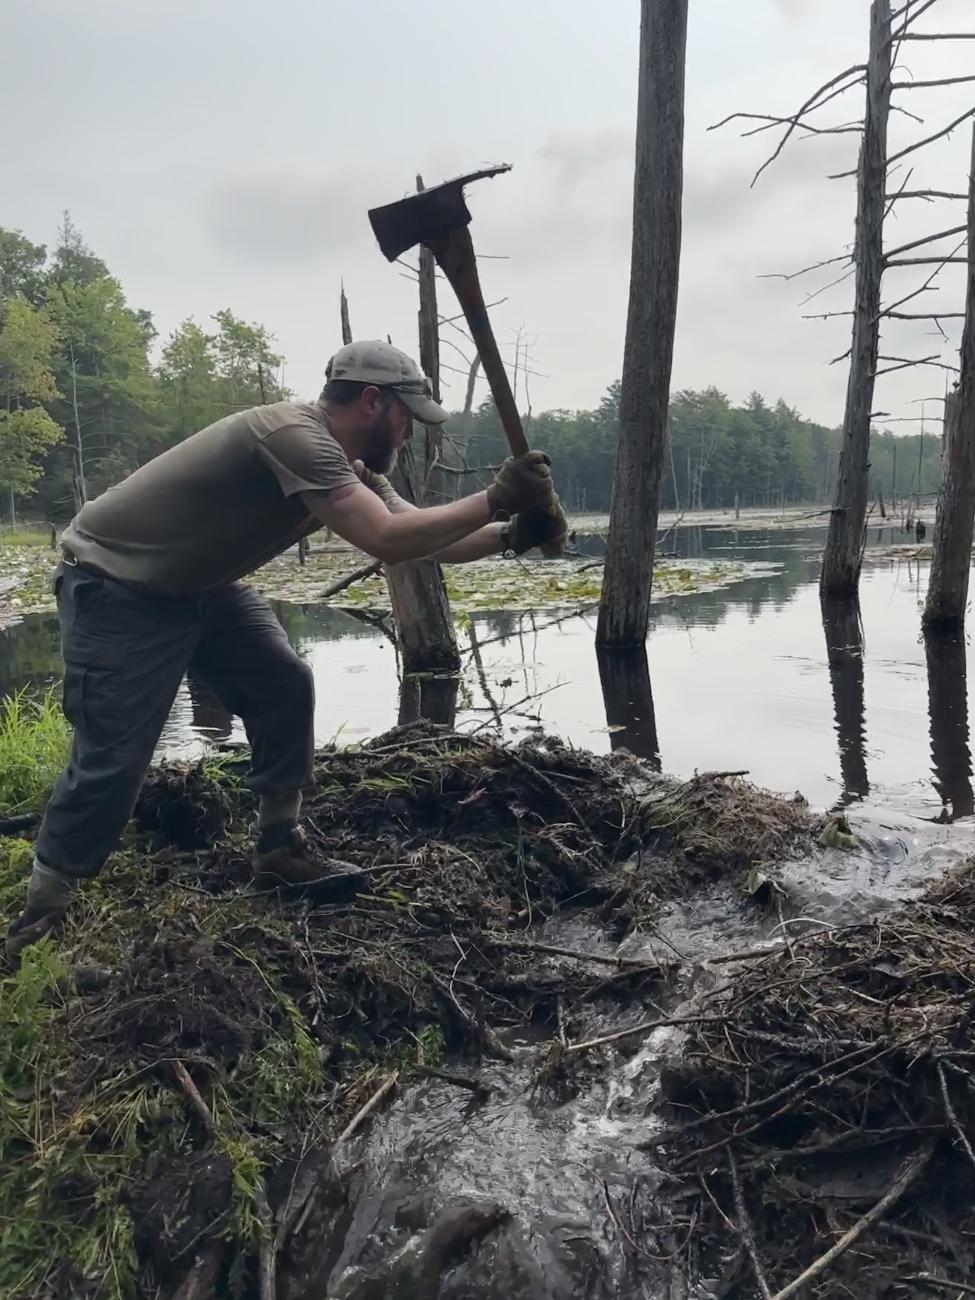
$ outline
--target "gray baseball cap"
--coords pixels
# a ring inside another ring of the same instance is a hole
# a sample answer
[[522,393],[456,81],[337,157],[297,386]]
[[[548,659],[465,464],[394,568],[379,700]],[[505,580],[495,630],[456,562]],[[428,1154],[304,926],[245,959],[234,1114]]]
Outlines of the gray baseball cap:
[[344,346],[329,360],[326,369],[326,380],[342,380],[365,383],[393,390],[418,421],[429,425],[440,425],[449,418],[446,410],[433,400],[431,382],[409,356],[386,342],[372,340],[351,343]]

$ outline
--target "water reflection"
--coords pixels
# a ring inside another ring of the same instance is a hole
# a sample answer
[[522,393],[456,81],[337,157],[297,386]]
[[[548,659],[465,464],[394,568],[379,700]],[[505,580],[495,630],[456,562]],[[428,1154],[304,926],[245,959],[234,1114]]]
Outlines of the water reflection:
[[941,821],[953,821],[975,812],[975,796],[972,789],[972,760],[969,739],[966,648],[963,636],[939,637],[931,635],[925,638],[928,690],[931,755],[935,787],[942,801]]
[[597,650],[597,662],[612,751],[623,748],[646,760],[659,771],[661,764],[654,706],[646,649],[616,652]]
[[193,727],[218,744],[230,741],[234,727],[234,715],[228,711],[214,691],[207,683],[190,671],[187,676],[186,684],[191,706]]
[[823,630],[825,635],[836,730],[838,738],[843,792],[835,807],[839,809],[865,797],[870,791],[866,762],[863,639],[859,601],[836,601],[824,599],[822,603]]
[[404,725],[421,719],[448,727],[454,727],[456,720],[456,709],[460,680],[459,676],[441,676],[405,675],[401,683],[398,716],[398,725]]

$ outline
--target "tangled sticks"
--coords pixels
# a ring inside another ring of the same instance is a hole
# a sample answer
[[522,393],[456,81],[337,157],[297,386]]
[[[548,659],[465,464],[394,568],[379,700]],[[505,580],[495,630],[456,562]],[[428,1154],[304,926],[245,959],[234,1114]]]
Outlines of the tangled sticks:
[[692,1244],[691,1270],[724,1277],[718,1293],[786,1300],[793,1295],[848,1296],[855,1282],[857,1296],[969,1295],[975,1267],[975,1095],[973,1021],[975,1014],[975,866],[884,920],[808,938],[768,957],[703,999],[702,1018],[691,1027],[680,1067],[665,1077],[666,1099],[681,1122],[645,1145],[666,1150],[668,1165],[697,1209],[700,1230]]

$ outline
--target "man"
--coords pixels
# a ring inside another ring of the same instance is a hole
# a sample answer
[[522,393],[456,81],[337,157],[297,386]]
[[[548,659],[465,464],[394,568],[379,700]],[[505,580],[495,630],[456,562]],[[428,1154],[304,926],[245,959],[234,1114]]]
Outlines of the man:
[[[239,580],[323,525],[388,565],[431,555],[448,562],[462,562],[560,540],[548,458],[539,451],[504,463],[490,488],[453,503],[420,510],[401,500],[385,478],[417,420],[441,425],[448,415],[430,396],[430,385],[411,358],[382,341],[344,346],[328,363],[324,390],[316,403],[280,402],[231,414],[172,448],[84,507],[62,536],[63,561],[55,576],[64,663],[63,710],[75,729],[69,761],[55,787],[39,831],[25,910],[11,925],[6,948],[11,959],[61,921],[80,881],[96,875],[121,838],[182,678],[190,667],[244,723],[253,753],[249,785],[259,796],[254,878],[261,888],[317,882],[343,892],[356,887],[353,867],[340,871],[311,857],[298,821],[302,789],[312,781],[314,700],[311,672],[293,651],[268,605]],[[499,512],[511,517],[507,523],[491,522]]]

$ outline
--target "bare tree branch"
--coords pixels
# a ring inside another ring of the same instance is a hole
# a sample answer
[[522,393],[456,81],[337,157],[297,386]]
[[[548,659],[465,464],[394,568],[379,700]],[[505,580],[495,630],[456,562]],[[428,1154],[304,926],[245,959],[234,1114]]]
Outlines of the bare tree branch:
[[920,124],[924,124],[924,119],[915,113],[911,112],[900,106],[891,104],[890,109],[890,113],[899,113]]
[[[943,264],[940,265],[930,274],[924,284],[891,304],[886,310],[894,310],[904,305],[922,293],[928,291],[937,291],[936,287],[932,289],[932,283],[938,276]],[[965,241],[961,241],[952,252],[952,256],[959,252]]]
[[907,40],[926,41],[949,40],[975,40],[975,32],[969,33],[905,33],[900,39]]
[[762,273],[756,278],[775,278],[790,281],[818,269],[841,262],[849,262],[852,254],[846,253],[842,255],[824,260],[792,273]]
[[939,87],[975,81],[975,75],[964,75],[955,77],[936,79],[899,82],[892,82],[891,91]]
[[946,319],[964,319],[965,312],[919,313],[904,313],[893,311],[885,311],[880,314],[888,319],[913,320],[931,320],[938,321]]
[[801,307],[807,305],[816,298],[850,278],[855,273],[856,269],[855,265],[851,265],[849,269],[833,281],[823,286],[806,296],[799,305]]
[[788,117],[746,112],[737,112],[726,117],[723,121],[708,127],[708,131],[715,130],[733,120],[742,119],[759,121],[764,124],[741,133],[741,138],[748,138],[766,131],[778,125],[790,125],[794,127],[800,127],[811,135],[823,135],[847,133],[861,133],[863,124],[843,124],[832,127],[816,127],[798,117]]
[[[771,156],[760,167],[751,181],[752,188],[761,175],[778,157],[804,117],[815,109],[823,106],[828,100],[845,91],[861,81],[866,71],[866,65],[854,65],[831,79],[815,91],[800,107],[795,115],[781,119],[788,126]],[[714,129],[743,114],[732,114],[710,129]],[[829,91],[835,92],[827,97]]]
[[910,180],[913,174],[913,167],[908,169],[901,186],[900,189],[891,195],[885,196],[885,210],[883,216],[883,221],[886,222],[890,215],[894,204],[897,198],[903,195]]
[[967,264],[968,260],[967,256],[950,256],[945,258],[931,257],[910,258],[890,260],[886,262],[886,267],[934,264],[941,266],[949,264]]
[[888,197],[891,203],[902,198],[914,199],[921,198],[929,201],[938,198],[952,200],[967,200],[967,195],[962,193],[932,190],[924,190],[912,191],[902,190]]
[[968,109],[961,115],[942,130],[916,142],[888,158],[888,167],[898,160],[934,141],[947,135],[959,125],[975,116],[975,106]]
[[884,256],[886,260],[899,254],[938,240],[967,232],[967,223],[949,229],[945,231],[925,236],[885,252]]
[[958,368],[943,362],[939,359],[938,354],[933,354],[925,358],[911,359],[880,355],[877,360],[893,362],[897,363],[886,368],[875,371],[875,377],[898,370],[906,368],[924,366],[944,369],[951,372],[958,373]]
[[906,15],[904,22],[897,32],[892,34],[892,39],[898,40],[910,25],[939,0],[927,0],[912,12],[911,11],[914,0],[908,0],[905,4],[891,15],[891,23],[895,22],[901,17]]

